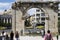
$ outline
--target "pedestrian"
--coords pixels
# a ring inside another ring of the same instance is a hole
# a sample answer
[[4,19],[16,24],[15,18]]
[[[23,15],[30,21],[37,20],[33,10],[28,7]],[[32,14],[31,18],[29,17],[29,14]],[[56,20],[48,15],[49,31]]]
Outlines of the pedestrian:
[[13,40],[14,36],[13,30],[12,32],[11,30],[10,36],[10,40]]
[[56,35],[57,39],[58,40],[59,38],[58,34]]
[[6,32],[2,31],[1,37],[2,35],[2,40],[5,40]]
[[9,40],[8,34],[6,34],[5,39],[5,40]]
[[21,37],[23,34],[23,30],[21,30]]
[[19,34],[17,30],[15,36],[16,40],[19,40]]
[[46,39],[43,40],[53,40],[52,36],[50,32],[50,30],[48,30],[47,33],[44,38]]
[[45,35],[45,30],[43,28],[43,38]]
[[42,38],[44,35],[44,31],[42,29],[41,32]]

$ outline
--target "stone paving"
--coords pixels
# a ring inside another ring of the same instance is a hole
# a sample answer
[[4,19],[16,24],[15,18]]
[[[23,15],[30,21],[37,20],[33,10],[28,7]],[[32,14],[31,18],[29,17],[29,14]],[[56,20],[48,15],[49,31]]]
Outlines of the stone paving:
[[[43,40],[45,39],[40,36],[20,36],[20,38],[18,39],[23,40]],[[53,37],[54,40],[57,40],[56,37]],[[60,40],[60,36],[59,35],[59,40]],[[14,40],[16,40],[15,38]]]

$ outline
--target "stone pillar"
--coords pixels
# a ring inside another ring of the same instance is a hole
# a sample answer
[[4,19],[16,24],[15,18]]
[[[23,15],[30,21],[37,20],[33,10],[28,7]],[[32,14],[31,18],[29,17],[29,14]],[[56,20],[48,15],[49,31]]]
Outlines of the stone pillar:
[[50,30],[52,34],[54,34],[58,33],[58,29],[57,25],[58,21],[58,15],[57,14],[59,13],[54,12],[53,9],[47,8],[46,9],[46,10],[49,16],[49,30]]
[[10,23],[10,19],[8,17],[8,23]]
[[46,34],[49,27],[48,28],[48,23],[49,19],[48,21],[48,16],[49,15],[45,14],[46,18],[45,19],[45,32]]
[[46,20],[45,23],[45,30],[47,33],[48,27],[49,24],[49,30],[50,30],[52,34],[54,34],[58,33],[58,25],[57,27],[58,23],[57,25],[58,21],[58,15],[57,14],[59,13],[54,12],[53,9],[48,8],[44,8],[46,12],[47,12],[49,16],[49,20]]
[[[24,30],[24,21],[22,19],[22,12],[20,10],[16,10],[16,32],[17,30],[20,34],[21,36],[21,30],[25,31]],[[12,22],[12,30],[15,31],[14,29],[15,25],[14,24],[15,22],[14,17],[14,13],[15,13],[13,9],[13,13]],[[24,32],[23,31],[23,33],[24,33]]]
[[12,9],[12,30],[15,34],[15,10]]
[[11,22],[11,17],[10,19],[10,24]]
[[5,17],[4,19],[4,24],[5,22]]
[[52,10],[50,10],[51,14],[49,14],[50,16],[49,25],[50,27],[49,28],[52,34],[57,34],[58,32],[58,23],[57,25],[58,21],[58,15],[57,14],[59,13],[57,13]]
[[8,17],[7,19],[7,24],[8,22]]

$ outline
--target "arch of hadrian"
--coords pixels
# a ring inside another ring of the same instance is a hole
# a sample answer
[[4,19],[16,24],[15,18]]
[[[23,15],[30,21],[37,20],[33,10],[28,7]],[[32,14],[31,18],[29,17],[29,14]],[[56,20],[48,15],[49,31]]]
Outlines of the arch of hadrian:
[[[23,30],[23,34],[24,34],[24,29],[25,27],[24,27],[24,20],[27,13],[27,10],[31,9],[31,8],[39,8],[45,12],[45,16],[47,17],[45,18],[45,31],[47,31],[48,30],[48,27],[51,32],[51,33],[58,33],[58,26],[57,26],[57,22],[58,22],[58,13],[53,10],[53,9],[51,9],[52,4],[53,5],[53,8],[55,6],[56,3],[58,5],[59,2],[58,1],[51,1],[49,2],[48,1],[46,2],[46,1],[41,1],[39,0],[37,1],[37,0],[36,1],[32,1],[32,0],[25,0],[24,2],[23,0],[16,0],[16,3],[13,3],[13,5],[12,4],[13,18],[12,18],[12,29],[15,32],[15,29],[20,32],[21,30]],[[15,13],[16,13],[16,17],[15,17]],[[15,18],[17,19],[15,20]],[[48,21],[47,19],[49,19]],[[15,28],[15,26],[17,27]],[[16,23],[16,25],[15,24]],[[16,4],[16,5],[15,5]],[[15,21],[16,21],[16,22]]]

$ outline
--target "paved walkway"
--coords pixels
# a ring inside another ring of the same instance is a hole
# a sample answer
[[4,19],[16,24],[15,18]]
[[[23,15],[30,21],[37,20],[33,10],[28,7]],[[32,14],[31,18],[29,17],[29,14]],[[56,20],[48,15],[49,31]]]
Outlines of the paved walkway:
[[[45,39],[40,36],[20,36],[20,38],[18,39],[23,40],[43,40]],[[53,37],[54,40],[57,40],[56,37]],[[60,40],[60,36],[59,35],[59,40]],[[16,40],[15,38],[14,40]]]

